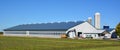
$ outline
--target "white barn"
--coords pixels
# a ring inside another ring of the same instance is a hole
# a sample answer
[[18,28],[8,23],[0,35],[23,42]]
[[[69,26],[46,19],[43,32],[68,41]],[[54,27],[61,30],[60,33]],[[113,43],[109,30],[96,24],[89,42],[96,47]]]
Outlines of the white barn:
[[78,37],[79,38],[89,38],[90,37],[94,39],[103,38],[105,34],[109,34],[107,31],[103,30],[98,30],[90,24],[88,22],[84,21],[79,21],[75,22],[64,22],[56,23],[58,22],[52,23],[46,23],[36,24],[32,24],[20,25],[5,29],[4,30],[4,36],[27,36],[40,37],[55,38],[60,38],[61,36],[61,34],[65,34],[70,38]]
[[[71,32],[75,32],[76,34],[75,34],[76,36],[74,37],[87,38],[88,37],[88,38],[90,37],[94,39],[98,39],[98,38],[104,38],[105,35],[110,33],[104,30],[98,30],[90,24],[88,22],[84,22],[85,23],[79,24],[79,25],[75,26],[67,30],[68,33],[70,30]],[[75,30],[75,31],[72,31],[72,30]],[[72,37],[69,37],[72,38]],[[71,35],[70,35],[71,36]],[[73,35],[74,36],[74,35]]]

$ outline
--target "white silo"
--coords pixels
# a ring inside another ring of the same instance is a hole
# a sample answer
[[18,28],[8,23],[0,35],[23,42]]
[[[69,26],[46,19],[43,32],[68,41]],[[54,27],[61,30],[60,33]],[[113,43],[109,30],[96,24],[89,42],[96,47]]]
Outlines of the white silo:
[[95,21],[94,25],[95,23],[95,28],[98,29],[100,29],[100,13],[96,12],[98,13],[95,13],[95,20],[94,23]]

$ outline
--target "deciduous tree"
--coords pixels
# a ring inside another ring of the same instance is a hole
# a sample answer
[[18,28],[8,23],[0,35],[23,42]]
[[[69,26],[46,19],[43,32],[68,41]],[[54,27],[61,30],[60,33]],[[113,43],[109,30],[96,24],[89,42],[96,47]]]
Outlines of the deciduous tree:
[[118,36],[120,37],[120,22],[116,27],[116,29],[115,29]]

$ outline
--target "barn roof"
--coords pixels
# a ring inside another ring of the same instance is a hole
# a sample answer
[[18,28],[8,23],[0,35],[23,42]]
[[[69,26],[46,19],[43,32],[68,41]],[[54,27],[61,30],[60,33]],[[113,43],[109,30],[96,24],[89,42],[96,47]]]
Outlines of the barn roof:
[[52,23],[48,23],[34,24],[27,24],[15,26],[10,28],[4,29],[4,31],[61,31],[68,30],[70,28],[75,26],[84,22],[85,21],[80,21],[74,22],[70,21],[72,22],[58,22],[60,23],[56,22]]
[[110,32],[114,30],[114,28],[110,28],[108,29],[104,29],[109,32]]

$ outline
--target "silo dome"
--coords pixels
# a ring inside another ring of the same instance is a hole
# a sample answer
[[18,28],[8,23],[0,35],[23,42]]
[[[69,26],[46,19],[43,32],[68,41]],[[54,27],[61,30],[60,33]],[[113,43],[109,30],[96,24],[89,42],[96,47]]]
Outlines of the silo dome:
[[98,12],[96,13],[94,14],[96,15],[100,15],[100,13]]

